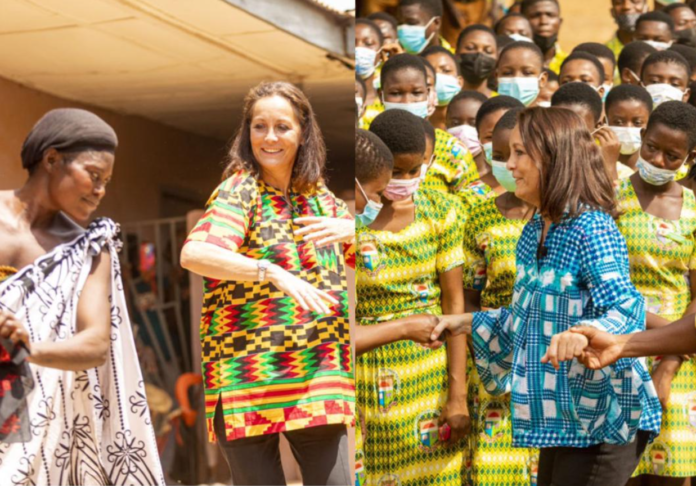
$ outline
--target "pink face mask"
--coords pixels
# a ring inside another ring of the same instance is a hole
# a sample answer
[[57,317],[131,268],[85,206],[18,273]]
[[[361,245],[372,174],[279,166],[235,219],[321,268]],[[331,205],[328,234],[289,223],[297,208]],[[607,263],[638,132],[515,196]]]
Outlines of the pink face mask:
[[428,170],[433,164],[435,160],[435,154],[433,153],[427,165],[423,164],[421,167],[421,173],[419,177],[412,179],[391,179],[384,191],[383,196],[392,201],[399,201],[407,198],[417,191],[421,182],[425,179]]
[[479,154],[483,149],[478,137],[478,133],[475,127],[468,125],[460,125],[458,126],[452,127],[447,130],[450,134],[454,136],[464,143],[471,153],[475,156]]
[[400,201],[407,198],[416,192],[419,187],[422,177],[417,177],[412,179],[391,179],[385,189],[383,194],[386,199],[393,201]]

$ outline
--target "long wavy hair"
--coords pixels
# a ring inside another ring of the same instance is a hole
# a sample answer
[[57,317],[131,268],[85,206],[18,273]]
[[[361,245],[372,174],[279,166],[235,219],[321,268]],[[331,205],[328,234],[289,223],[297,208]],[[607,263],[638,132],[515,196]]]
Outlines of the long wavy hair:
[[291,178],[291,185],[294,190],[300,193],[310,193],[316,190],[319,183],[323,182],[326,157],[326,147],[320,130],[316,121],[314,112],[306,96],[299,88],[288,82],[263,82],[250,90],[245,97],[241,125],[231,145],[228,156],[228,163],[223,174],[224,179],[230,176],[235,172],[241,170],[247,170],[258,177],[260,173],[259,165],[252,152],[250,133],[251,120],[256,102],[263,98],[275,96],[281,96],[289,101],[301,126],[301,140],[293,167]]
[[569,217],[575,217],[588,208],[602,210],[617,218],[619,214],[613,185],[606,171],[600,149],[594,141],[583,120],[576,113],[560,108],[548,108],[534,107],[522,111],[518,116],[518,123],[523,145],[540,170],[540,213],[554,222],[559,222],[567,211]]

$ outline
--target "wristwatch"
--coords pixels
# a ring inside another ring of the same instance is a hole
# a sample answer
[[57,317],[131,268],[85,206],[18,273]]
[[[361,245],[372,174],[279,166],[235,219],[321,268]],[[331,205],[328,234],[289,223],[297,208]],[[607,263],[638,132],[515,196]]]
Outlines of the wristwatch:
[[267,260],[259,260],[257,263],[259,281],[262,282],[266,280],[266,275],[267,271],[271,264],[271,262]]

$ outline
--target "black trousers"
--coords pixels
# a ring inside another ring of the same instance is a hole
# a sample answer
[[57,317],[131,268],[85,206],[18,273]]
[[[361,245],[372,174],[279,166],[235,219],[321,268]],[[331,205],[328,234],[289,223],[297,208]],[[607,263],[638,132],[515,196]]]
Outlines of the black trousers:
[[[304,485],[346,486],[352,484],[348,455],[347,431],[345,425],[324,425],[283,433],[289,442],[292,452],[300,467]],[[217,439],[230,468],[234,485],[287,485],[282,468],[279,446],[279,433],[227,441],[225,437],[223,416],[220,402],[217,405],[214,423]]]
[[585,448],[558,447],[541,449],[537,482],[538,486],[624,486],[635,470],[647,445],[649,433],[644,431],[638,431],[635,440],[629,444],[621,445],[601,444]]

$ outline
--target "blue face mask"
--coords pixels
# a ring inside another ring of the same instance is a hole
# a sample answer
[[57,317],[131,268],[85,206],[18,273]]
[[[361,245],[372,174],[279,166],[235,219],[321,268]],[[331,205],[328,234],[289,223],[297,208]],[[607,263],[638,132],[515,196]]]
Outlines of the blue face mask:
[[375,62],[378,52],[372,49],[361,47],[355,47],[355,70],[357,75],[364,79],[369,78],[375,71],[376,67]]
[[538,96],[540,90],[539,83],[539,78],[535,77],[502,77],[498,79],[498,94],[503,95],[510,96],[522,102],[525,106],[529,106]]
[[454,97],[462,90],[456,77],[450,75],[440,74],[436,74],[436,84],[437,102],[438,106],[447,106]]
[[428,100],[422,101],[421,102],[407,103],[388,102],[381,100],[386,110],[395,109],[399,109],[407,111],[412,114],[421,118],[426,118],[428,115]]
[[493,175],[498,182],[506,191],[514,193],[516,189],[516,181],[512,174],[512,172],[508,170],[506,166],[506,162],[492,160],[491,164],[492,166],[492,171]]
[[485,157],[486,162],[490,165],[492,164],[492,142],[488,142],[482,145]]
[[356,177],[356,182],[360,191],[367,202],[367,203],[361,214],[356,214],[356,220],[360,225],[364,226],[368,226],[374,222],[383,207],[382,203],[375,202],[374,200],[368,198],[362,187],[360,183]]
[[404,48],[407,53],[415,55],[420,54],[430,41],[435,33],[426,38],[425,34],[428,27],[434,20],[437,17],[433,17],[425,26],[411,25],[402,24],[397,27],[397,34],[399,42]]

